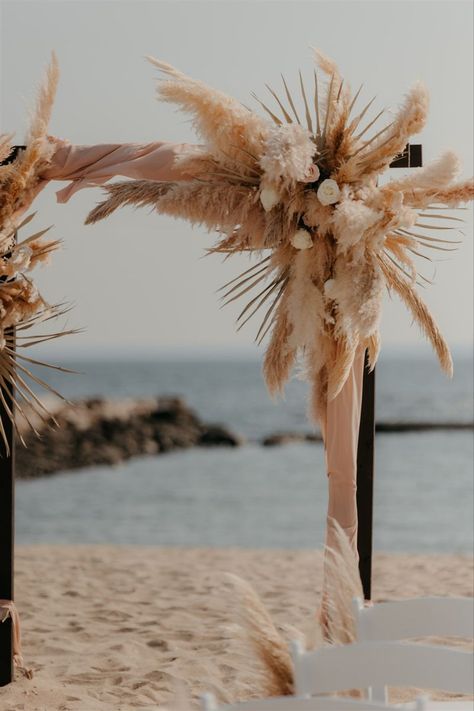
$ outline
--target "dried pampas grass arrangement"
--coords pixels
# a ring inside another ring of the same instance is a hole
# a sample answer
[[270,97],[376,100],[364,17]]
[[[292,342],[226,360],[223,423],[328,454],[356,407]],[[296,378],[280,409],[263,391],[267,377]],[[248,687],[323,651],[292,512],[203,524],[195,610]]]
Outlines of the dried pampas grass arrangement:
[[159,61],[150,59],[162,74],[157,93],[161,100],[174,103],[191,115],[196,130],[205,143],[201,153],[179,158],[179,167],[194,178],[178,182],[126,181],[105,188],[108,197],[88,215],[88,224],[104,218],[122,205],[153,206],[158,212],[201,224],[221,234],[211,253],[257,253],[257,262],[223,289],[224,304],[240,298],[248,299],[237,320],[239,328],[258,312],[263,317],[255,339],[260,343],[270,334],[263,370],[271,394],[281,392],[298,356],[302,356],[312,392],[312,416],[318,420],[328,401],[341,391],[358,347],[368,347],[372,368],[378,357],[382,297],[386,289],[398,293],[436,352],[444,372],[452,375],[452,362],[448,347],[416,288],[428,282],[415,265],[418,257],[430,259],[429,251],[454,249],[456,242],[442,237],[457,227],[459,218],[442,210],[452,209],[474,197],[473,181],[454,182],[459,170],[457,158],[451,153],[402,179],[379,185],[379,178],[404,149],[410,138],[425,126],[429,103],[426,88],[416,83],[391,121],[379,129],[384,110],[371,115],[373,99],[359,109],[361,89],[353,95],[334,62],[316,51],[316,67],[311,87],[305,86],[301,73],[298,78],[298,100],[283,78],[282,97],[269,86],[269,102],[254,96],[264,112],[262,117],[237,101]]
[[[51,417],[28,383],[32,382],[60,396],[48,383],[31,371],[31,365],[40,365],[65,371],[66,369],[44,363],[22,354],[20,350],[74,332],[63,330],[32,335],[31,329],[54,320],[69,310],[64,304],[50,306],[38,291],[29,274],[37,266],[48,261],[49,257],[60,245],[59,240],[50,240],[45,237],[50,228],[39,230],[18,242],[17,238],[34,218],[34,214],[23,216],[36,193],[42,171],[48,164],[55,150],[54,142],[46,136],[59,75],[57,60],[53,54],[45,79],[39,90],[36,104],[26,141],[26,146],[15,155],[11,135],[0,134],[0,179],[0,397],[5,412],[16,428],[14,413],[8,402],[6,394],[15,391],[16,407],[20,415],[35,429],[27,413],[33,410],[42,420],[50,422]],[[5,423],[0,419],[0,435],[8,455],[9,446],[5,431]],[[17,430],[17,436],[22,441],[21,433]]]

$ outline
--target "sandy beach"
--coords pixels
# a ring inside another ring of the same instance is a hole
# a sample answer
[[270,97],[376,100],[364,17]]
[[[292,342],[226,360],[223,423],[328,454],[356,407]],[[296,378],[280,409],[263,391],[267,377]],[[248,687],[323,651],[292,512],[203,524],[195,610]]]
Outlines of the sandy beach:
[[[260,594],[279,627],[308,628],[317,605],[322,576],[322,552],[224,549],[190,549],[96,546],[35,546],[18,548],[15,598],[22,618],[25,664],[35,672],[32,680],[18,676],[14,684],[0,690],[0,708],[4,711],[149,711],[174,700],[180,691],[195,700],[204,690],[225,691],[228,701],[261,695],[262,681],[260,666],[251,650],[243,648],[234,628],[239,601],[222,573],[232,572],[248,580]],[[473,587],[472,564],[466,556],[377,555],[374,565],[374,599],[381,600],[420,595],[471,595]]]

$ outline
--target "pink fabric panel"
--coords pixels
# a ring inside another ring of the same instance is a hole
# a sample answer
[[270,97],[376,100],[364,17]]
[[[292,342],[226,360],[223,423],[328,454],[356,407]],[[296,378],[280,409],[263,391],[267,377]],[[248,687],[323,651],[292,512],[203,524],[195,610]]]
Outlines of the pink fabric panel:
[[38,192],[51,180],[72,181],[69,185],[57,192],[58,203],[66,203],[74,193],[85,187],[101,185],[118,175],[135,179],[143,179],[161,181],[176,181],[192,178],[181,171],[175,164],[176,157],[191,153],[200,153],[201,147],[183,143],[156,142],[144,144],[137,143],[85,145],[73,145],[59,139],[52,139],[58,145],[49,166],[41,175],[42,181],[38,187]]
[[335,519],[344,530],[357,556],[357,508],[356,504],[357,476],[357,450],[361,411],[363,375],[365,352],[364,348],[359,348],[347,380],[338,396],[327,405],[324,439],[329,492],[328,507],[328,519],[326,545],[336,549],[329,519]]

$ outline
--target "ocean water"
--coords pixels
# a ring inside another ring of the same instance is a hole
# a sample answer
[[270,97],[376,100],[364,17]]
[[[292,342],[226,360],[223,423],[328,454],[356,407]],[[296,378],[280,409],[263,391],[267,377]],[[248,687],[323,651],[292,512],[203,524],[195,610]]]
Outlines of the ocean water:
[[[59,474],[51,478],[18,483],[16,532],[19,543],[103,543],[157,545],[268,547],[301,548],[323,546],[327,497],[323,447],[319,444],[296,444],[275,448],[262,448],[256,440],[278,430],[310,431],[306,416],[306,384],[297,380],[290,382],[285,400],[275,404],[267,397],[257,360],[178,360],[170,361],[86,361],[66,364],[84,373],[80,376],[53,375],[54,384],[69,398],[97,395],[118,398],[169,394],[182,395],[206,421],[222,422],[244,436],[248,442],[239,449],[198,449],[133,460],[114,468],[100,467]],[[419,552],[472,552],[473,541],[473,438],[470,430],[379,434],[376,443],[376,473],[374,543],[377,550]],[[380,421],[465,423],[473,421],[473,379],[472,358],[457,358],[455,378],[450,382],[438,370],[435,361],[415,356],[382,359],[377,368],[377,417]]]

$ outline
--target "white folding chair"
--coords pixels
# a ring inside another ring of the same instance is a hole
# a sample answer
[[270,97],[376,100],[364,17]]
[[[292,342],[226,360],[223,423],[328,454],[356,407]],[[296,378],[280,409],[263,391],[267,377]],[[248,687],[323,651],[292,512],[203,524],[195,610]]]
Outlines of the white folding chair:
[[[262,699],[252,699],[241,703],[218,705],[215,695],[208,693],[201,697],[201,707],[203,711],[387,711],[395,708],[384,703],[362,699],[338,697],[299,697],[295,696],[273,697]],[[425,711],[424,700],[420,699],[404,707],[404,711]]]
[[[354,598],[353,605],[357,639],[359,642],[380,641],[399,641],[422,637],[451,637],[474,638],[474,602],[472,598],[425,597],[379,603],[366,607],[361,598]],[[370,699],[386,700],[386,688],[373,687],[369,692]],[[450,708],[454,711],[461,711],[460,702],[452,701]],[[431,702],[433,708],[442,709],[443,705]],[[470,710],[474,711],[474,707],[471,703]]]
[[426,597],[407,599],[398,601],[377,603],[366,608],[360,598],[353,599],[353,607],[358,641],[395,641],[412,638],[433,636],[442,637],[455,637],[470,638],[474,637],[474,602],[472,598],[454,598]]
[[[314,696],[352,689],[382,688],[387,686],[398,687],[413,687],[429,689],[437,689],[460,694],[474,694],[473,663],[473,655],[469,652],[442,646],[414,644],[397,642],[377,642],[373,641],[337,646],[327,646],[314,651],[305,652],[299,642],[293,644],[293,655],[295,670],[296,695]],[[431,703],[426,699],[419,700],[420,708],[431,709]],[[461,709],[455,701],[452,709]],[[370,708],[368,699],[365,705]],[[377,702],[384,703],[384,699]]]

